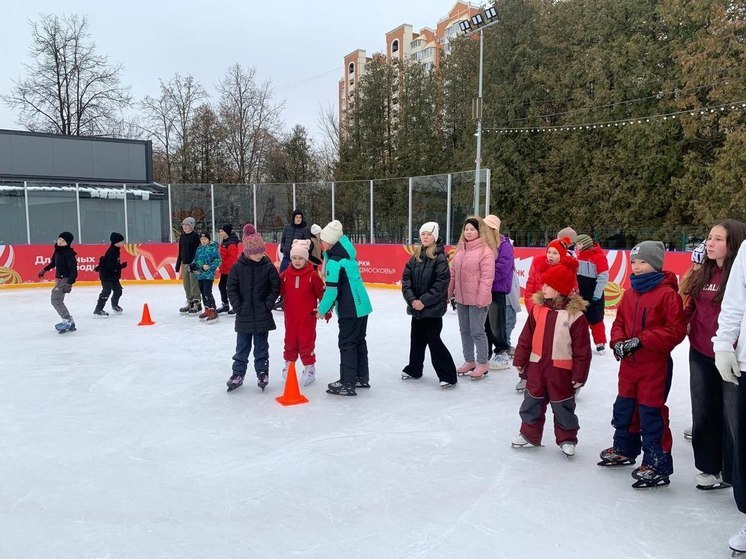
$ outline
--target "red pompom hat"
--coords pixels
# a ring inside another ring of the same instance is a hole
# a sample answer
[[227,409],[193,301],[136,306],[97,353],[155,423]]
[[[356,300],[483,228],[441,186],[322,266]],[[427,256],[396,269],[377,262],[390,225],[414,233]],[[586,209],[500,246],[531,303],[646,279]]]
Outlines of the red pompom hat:
[[559,253],[562,260],[567,256],[567,252],[568,248],[571,243],[571,239],[568,237],[564,237],[560,239],[554,239],[548,244],[547,248],[555,248]]
[[570,295],[576,286],[576,275],[578,264],[576,260],[571,257],[564,257],[559,264],[550,267],[543,275],[541,279],[542,283],[547,285],[555,290],[561,295],[566,297]]

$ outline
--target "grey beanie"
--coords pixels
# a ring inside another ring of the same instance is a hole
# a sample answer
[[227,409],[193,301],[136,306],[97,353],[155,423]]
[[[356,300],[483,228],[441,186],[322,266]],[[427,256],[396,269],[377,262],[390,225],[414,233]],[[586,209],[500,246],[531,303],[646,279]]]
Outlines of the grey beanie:
[[195,219],[192,217],[187,217],[182,221],[182,225],[187,225],[193,228],[195,227],[196,223]]
[[662,270],[665,251],[665,245],[660,241],[643,241],[634,247],[630,253],[630,260],[642,260],[646,262],[657,271],[661,271]]

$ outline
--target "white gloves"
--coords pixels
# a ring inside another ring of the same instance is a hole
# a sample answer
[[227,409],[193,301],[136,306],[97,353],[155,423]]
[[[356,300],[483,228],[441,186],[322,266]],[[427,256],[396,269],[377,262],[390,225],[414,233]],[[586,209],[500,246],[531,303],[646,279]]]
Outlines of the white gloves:
[[734,351],[715,351],[715,364],[723,380],[724,381],[733,383],[737,385],[739,383],[738,379],[741,375],[739,364]]

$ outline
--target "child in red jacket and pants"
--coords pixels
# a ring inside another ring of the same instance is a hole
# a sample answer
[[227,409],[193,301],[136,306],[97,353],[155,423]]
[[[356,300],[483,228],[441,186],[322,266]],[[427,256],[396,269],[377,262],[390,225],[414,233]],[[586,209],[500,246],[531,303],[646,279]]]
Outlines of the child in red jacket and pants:
[[636,480],[631,487],[640,488],[667,485],[673,470],[671,452],[672,442],[666,401],[671,384],[673,367],[671,352],[686,336],[687,327],[676,276],[670,272],[662,272],[665,247],[661,241],[644,241],[633,248],[630,254],[632,273],[630,290],[625,291],[612,326],[610,344],[620,365],[618,384],[618,395],[613,407],[612,425],[615,429],[613,446],[602,451],[600,466],[620,466],[634,464],[642,449],[643,455],[642,465],[631,473]]
[[301,383],[305,386],[315,381],[315,365],[316,313],[318,302],[323,297],[324,287],[322,279],[309,262],[310,240],[294,240],[290,252],[290,265],[280,275],[280,294],[284,302],[285,331],[284,352],[285,365],[282,378],[286,377],[288,367],[300,357],[304,367],[301,377]]
[[551,405],[554,416],[555,441],[567,457],[574,456],[579,424],[575,409],[575,392],[587,381],[591,360],[590,337],[587,322],[583,312],[588,303],[573,293],[576,281],[577,262],[571,257],[565,256],[560,263],[548,268],[541,277],[542,291],[534,294],[534,303],[515,350],[514,365],[527,379],[523,402],[520,409],[521,424],[520,433],[511,441],[514,448],[540,446],[542,437],[547,405]]

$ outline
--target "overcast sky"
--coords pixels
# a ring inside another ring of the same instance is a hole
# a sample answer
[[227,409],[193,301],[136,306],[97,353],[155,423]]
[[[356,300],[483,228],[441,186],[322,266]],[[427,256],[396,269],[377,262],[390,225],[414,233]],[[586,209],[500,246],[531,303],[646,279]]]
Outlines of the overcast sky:
[[[278,100],[286,101],[283,119],[288,130],[296,123],[304,124],[313,138],[318,136],[317,116],[321,105],[332,103],[337,107],[337,83],[342,74],[343,56],[358,48],[367,49],[368,55],[384,49],[384,34],[403,23],[412,24],[415,30],[434,26],[454,6],[455,0],[378,0],[366,3],[343,0],[273,2],[214,0],[197,2],[192,0],[129,0],[114,3],[89,0],[29,0],[4,3],[2,11],[3,30],[0,34],[0,93],[9,93],[15,80],[24,73],[23,63],[29,63],[30,27],[28,21],[38,19],[40,13],[75,14],[88,17],[90,31],[99,53],[109,55],[111,63],[124,63],[122,83],[130,86],[135,101],[148,94],[155,96],[159,93],[159,79],[167,80],[176,73],[191,73],[215,100],[215,85],[233,62],[257,69],[257,81],[271,80]],[[16,116],[5,104],[0,103],[0,128],[21,129]]]

